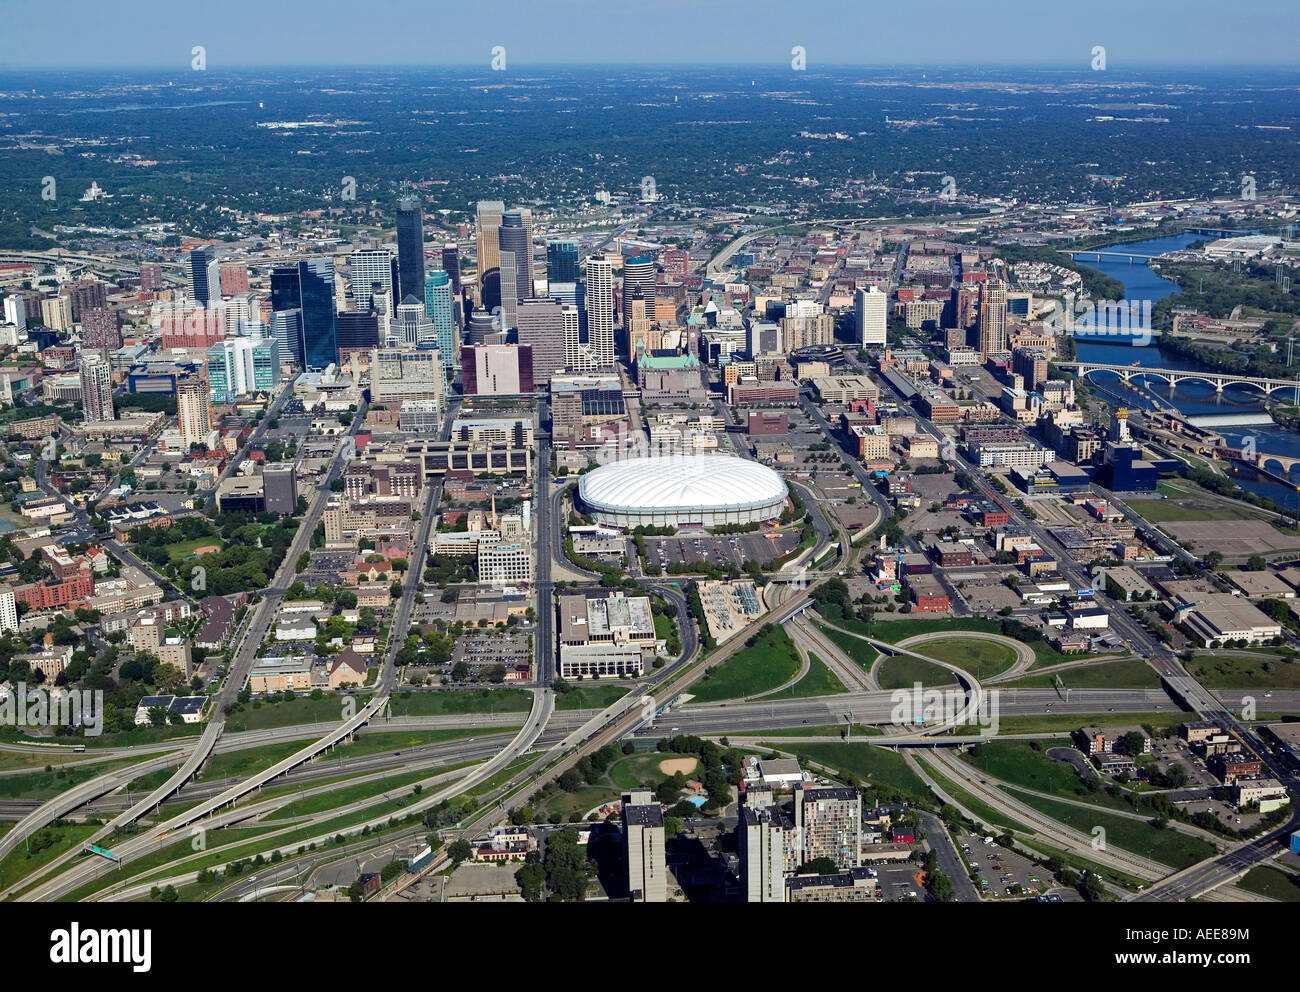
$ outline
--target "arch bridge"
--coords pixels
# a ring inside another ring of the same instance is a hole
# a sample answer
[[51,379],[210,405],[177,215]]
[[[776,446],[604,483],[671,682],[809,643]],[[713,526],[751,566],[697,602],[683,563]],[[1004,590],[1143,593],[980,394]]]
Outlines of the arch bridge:
[[1085,379],[1099,372],[1109,372],[1120,378],[1125,384],[1129,384],[1133,378],[1144,377],[1163,379],[1172,388],[1182,381],[1200,381],[1213,386],[1220,394],[1227,385],[1240,385],[1253,387],[1265,395],[1271,395],[1277,391],[1287,389],[1296,391],[1300,395],[1300,381],[1293,379],[1280,379],[1188,370],[1149,368],[1136,365],[1119,365],[1079,362],[1054,363],[1060,368],[1072,372],[1079,378]]

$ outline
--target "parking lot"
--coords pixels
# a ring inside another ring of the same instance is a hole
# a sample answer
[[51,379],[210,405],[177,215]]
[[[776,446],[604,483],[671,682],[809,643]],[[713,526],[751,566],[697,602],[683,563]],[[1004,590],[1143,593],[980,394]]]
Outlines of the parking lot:
[[297,576],[310,588],[319,585],[338,586],[343,584],[343,573],[350,570],[357,557],[351,551],[336,551],[318,550],[311,553],[307,569]]
[[1054,883],[1049,873],[1019,854],[995,843],[985,844],[983,834],[961,834],[958,839],[963,858],[977,878],[976,885],[983,897],[1016,898],[1037,895],[1048,890]]
[[765,531],[732,535],[690,534],[659,538],[649,537],[644,539],[646,550],[647,564],[656,564],[665,569],[672,563],[699,563],[704,562],[724,568],[729,563],[742,567],[746,561],[766,562],[781,557],[798,545],[798,531]]
[[884,900],[899,902],[918,901],[925,899],[924,887],[917,882],[917,877],[920,872],[920,867],[912,862],[905,863],[883,864],[875,866],[872,870],[876,871],[881,894]]
[[460,637],[453,646],[452,666],[464,661],[473,671],[500,664],[510,671],[517,665],[526,666],[531,664],[532,656],[526,635],[505,635],[495,636],[475,633]]

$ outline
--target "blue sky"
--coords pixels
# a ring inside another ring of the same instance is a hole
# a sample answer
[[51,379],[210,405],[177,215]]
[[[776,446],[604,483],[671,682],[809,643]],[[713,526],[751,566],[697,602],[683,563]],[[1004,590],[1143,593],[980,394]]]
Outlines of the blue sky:
[[0,67],[189,67],[193,45],[205,46],[209,67],[297,65],[488,64],[493,46],[506,46],[509,67],[561,63],[695,63],[789,65],[793,45],[804,45],[809,69],[820,65],[1023,64],[1088,65],[1094,45],[1105,46],[1110,68],[1156,64],[1296,64],[1296,43],[1300,36],[1300,0],[1255,0],[1245,5],[1216,0],[898,0],[825,0],[807,4],[794,0],[461,0],[248,0],[107,2],[103,0],[2,0],[0,18],[5,37]]

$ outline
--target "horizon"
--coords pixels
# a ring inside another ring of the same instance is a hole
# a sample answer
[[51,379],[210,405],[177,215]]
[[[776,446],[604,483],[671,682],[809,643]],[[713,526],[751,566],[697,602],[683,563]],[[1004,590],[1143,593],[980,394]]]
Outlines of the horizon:
[[361,17],[355,4],[341,0],[293,0],[270,6],[249,0],[228,0],[217,19],[205,8],[145,3],[127,18],[90,0],[50,0],[39,7],[16,7],[6,14],[11,37],[25,41],[21,51],[8,53],[0,70],[83,68],[189,68],[192,46],[205,47],[208,66],[331,66],[488,65],[494,46],[505,46],[511,65],[714,65],[713,56],[725,53],[722,64],[788,67],[794,45],[805,49],[808,67],[854,65],[865,56],[877,65],[1047,65],[1088,69],[1094,45],[1106,47],[1108,66],[1294,64],[1294,38],[1300,35],[1300,8],[1289,0],[1261,0],[1247,13],[1225,12],[1219,0],[1164,0],[1135,8],[1121,0],[1097,0],[1084,9],[1040,5],[1032,0],[1009,0],[974,14],[963,0],[930,0],[921,32],[910,13],[872,10],[850,0],[830,0],[807,18],[795,18],[781,0],[663,0],[651,11],[632,6],[608,6],[592,0],[555,0],[546,6],[511,0],[483,0],[472,7],[418,3],[413,0],[371,0]]

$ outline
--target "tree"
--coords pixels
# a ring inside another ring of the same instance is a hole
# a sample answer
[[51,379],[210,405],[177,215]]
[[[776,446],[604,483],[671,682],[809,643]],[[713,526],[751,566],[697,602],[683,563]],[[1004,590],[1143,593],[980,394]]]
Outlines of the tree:
[[1121,747],[1124,754],[1135,757],[1143,753],[1145,742],[1145,737],[1140,731],[1130,731],[1122,736],[1120,740]]
[[170,692],[175,690],[185,682],[184,672],[177,666],[167,663],[162,663],[154,666],[153,673],[154,681],[158,688]]
[[1212,570],[1217,569],[1223,560],[1223,554],[1216,550],[1212,550],[1202,557],[1206,567]]
[[458,864],[470,859],[473,855],[473,849],[469,842],[461,838],[448,845],[448,855],[454,863]]
[[1250,571],[1264,571],[1267,566],[1266,559],[1260,555],[1256,554],[1250,556],[1243,567],[1243,570]]
[[827,857],[821,857],[802,863],[798,868],[796,873],[801,875],[812,874],[821,875],[837,873],[839,869],[835,861]]

